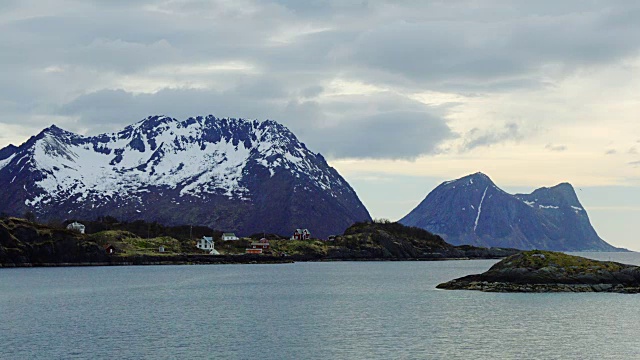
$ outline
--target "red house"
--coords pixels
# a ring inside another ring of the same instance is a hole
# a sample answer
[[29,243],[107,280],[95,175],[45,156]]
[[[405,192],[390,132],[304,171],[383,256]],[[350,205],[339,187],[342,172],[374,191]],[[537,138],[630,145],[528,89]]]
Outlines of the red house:
[[106,253],[110,255],[115,253],[116,252],[116,248],[112,245],[111,244],[107,244],[103,246],[103,247]]
[[311,235],[308,229],[296,229],[291,239],[292,240],[307,240],[311,238]]
[[249,254],[261,254],[264,252],[268,251],[270,247],[270,245],[266,239],[260,239],[262,240],[259,242],[253,242],[251,243],[249,248],[246,249],[246,253]]
[[254,249],[258,249],[267,250],[270,248],[270,244],[267,242],[253,242],[250,244],[250,248]]

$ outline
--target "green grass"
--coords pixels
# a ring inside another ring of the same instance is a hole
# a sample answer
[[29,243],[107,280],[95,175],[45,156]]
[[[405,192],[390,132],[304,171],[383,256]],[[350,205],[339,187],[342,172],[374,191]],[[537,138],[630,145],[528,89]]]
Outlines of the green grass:
[[618,263],[607,261],[599,261],[552,251],[531,250],[533,251],[527,251],[511,256],[496,264],[497,268],[511,267],[518,268],[540,269],[546,267],[550,267],[563,268],[568,274],[585,273],[593,273],[599,271],[619,271],[625,266]]
[[[182,244],[177,239],[167,236],[146,239],[141,238],[130,232],[118,230],[109,230],[89,235],[88,238],[100,245],[110,244],[120,251],[122,255],[126,256],[135,255],[156,255],[161,254],[170,255],[182,252]],[[165,246],[165,253],[159,253],[159,246]],[[194,245],[193,249],[197,250]]]
[[243,239],[231,241],[223,241],[219,239],[215,239],[215,246],[216,250],[223,254],[243,254],[247,251],[245,249],[250,245],[251,240],[247,239]]
[[271,240],[270,243],[272,251],[278,253],[285,253],[289,255],[316,254],[326,255],[331,246],[328,242],[316,240]]

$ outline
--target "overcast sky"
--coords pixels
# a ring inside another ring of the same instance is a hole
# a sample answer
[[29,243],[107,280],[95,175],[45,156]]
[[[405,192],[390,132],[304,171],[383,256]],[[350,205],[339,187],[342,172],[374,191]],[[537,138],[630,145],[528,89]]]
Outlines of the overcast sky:
[[289,127],[309,148],[324,155],[354,187],[373,216],[396,220],[416,206],[439,182],[482,170],[507,191],[522,191],[567,181],[575,185],[599,235],[614,245],[640,250],[640,137],[640,1],[420,1],[177,0],[163,1],[106,0],[1,0],[0,13],[0,147],[21,143],[52,123],[71,131],[92,134],[116,130],[155,113],[180,118],[208,114],[264,120],[274,119]]

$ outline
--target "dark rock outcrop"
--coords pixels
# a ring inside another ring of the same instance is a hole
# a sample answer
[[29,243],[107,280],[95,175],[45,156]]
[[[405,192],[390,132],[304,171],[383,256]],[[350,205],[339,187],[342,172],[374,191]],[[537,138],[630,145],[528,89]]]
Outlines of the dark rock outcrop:
[[57,229],[28,222],[22,219],[10,218],[8,219],[0,220],[0,266],[16,266],[50,264],[75,264],[91,262],[103,262],[108,261],[108,257],[102,247],[91,241],[87,241],[84,236],[74,231]]
[[445,242],[442,238],[423,229],[405,226],[399,223],[385,223],[368,222],[364,223],[356,223],[345,231],[344,235],[335,242],[335,246],[328,250],[325,259],[422,259],[427,260],[467,258],[471,259],[488,258],[500,258],[519,252],[515,249],[503,248],[489,248],[470,246],[455,246]]
[[436,288],[452,290],[476,290],[490,292],[607,292],[640,293],[640,267],[607,261],[599,261],[555,252],[534,250],[523,252],[507,257],[496,264],[483,274],[471,275],[440,284]]

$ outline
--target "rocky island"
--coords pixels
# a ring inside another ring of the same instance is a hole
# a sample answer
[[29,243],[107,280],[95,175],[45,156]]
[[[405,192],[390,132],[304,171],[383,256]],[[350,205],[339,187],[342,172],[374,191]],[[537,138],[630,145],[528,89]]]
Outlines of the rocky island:
[[599,261],[557,252],[533,250],[519,253],[508,257],[495,264],[486,273],[467,276],[437,285],[437,288],[451,290],[476,290],[490,292],[599,292],[640,293],[640,267],[608,261]]

